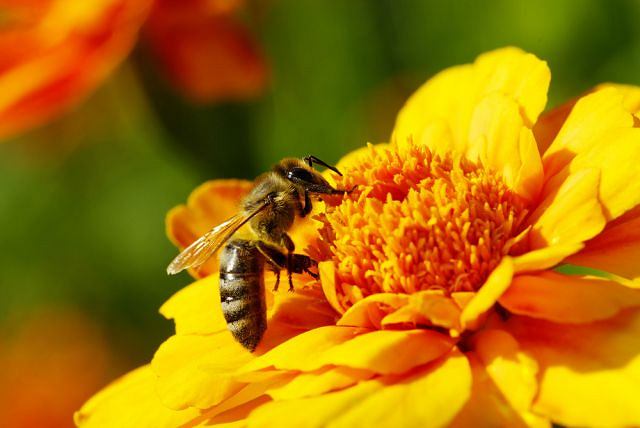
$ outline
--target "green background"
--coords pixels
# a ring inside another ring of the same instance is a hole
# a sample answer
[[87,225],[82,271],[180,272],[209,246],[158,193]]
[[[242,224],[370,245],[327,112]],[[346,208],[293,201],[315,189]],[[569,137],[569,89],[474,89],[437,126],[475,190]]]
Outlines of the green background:
[[102,326],[111,346],[129,368],[147,362],[158,345],[172,333],[172,325],[157,313],[157,308],[173,293],[191,281],[185,274],[167,278],[164,269],[176,251],[164,236],[164,214],[173,206],[184,201],[193,188],[206,179],[226,177],[252,178],[284,156],[314,154],[331,163],[364,143],[384,141],[391,131],[394,115],[405,98],[428,77],[450,65],[469,62],[482,52],[506,45],[517,45],[548,61],[553,74],[549,105],[555,105],[603,81],[640,84],[640,1],[475,1],[341,0],[323,1],[279,0],[270,2],[263,17],[253,27],[271,65],[271,83],[264,96],[251,102],[198,106],[186,102],[164,82],[143,47],[137,49],[129,60],[89,99],[64,118],[0,146],[0,321],[21,316],[41,306],[78,308]]

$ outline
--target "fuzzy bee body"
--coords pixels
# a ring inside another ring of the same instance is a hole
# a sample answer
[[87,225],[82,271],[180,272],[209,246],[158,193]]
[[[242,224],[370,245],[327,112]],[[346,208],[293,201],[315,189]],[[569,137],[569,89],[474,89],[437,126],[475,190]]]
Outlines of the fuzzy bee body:
[[266,330],[267,324],[266,308],[264,292],[264,256],[258,249],[255,241],[236,239],[229,241],[220,254],[220,295],[223,315],[227,323],[227,327],[237,341],[250,351],[254,350]]

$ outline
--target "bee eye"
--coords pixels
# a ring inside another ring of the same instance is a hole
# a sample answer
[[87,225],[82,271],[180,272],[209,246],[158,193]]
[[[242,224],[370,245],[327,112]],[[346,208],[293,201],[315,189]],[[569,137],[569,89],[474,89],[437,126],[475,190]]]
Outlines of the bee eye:
[[287,178],[292,181],[315,182],[314,178],[311,172],[303,168],[296,167],[291,169],[291,170],[287,172]]

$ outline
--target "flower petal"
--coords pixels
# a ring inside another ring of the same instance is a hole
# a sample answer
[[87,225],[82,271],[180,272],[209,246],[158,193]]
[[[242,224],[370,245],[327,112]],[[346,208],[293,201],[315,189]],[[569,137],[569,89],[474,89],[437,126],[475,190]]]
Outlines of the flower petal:
[[[366,157],[371,155],[375,150],[381,150],[390,146],[386,143],[372,144],[367,142],[367,145],[354,150],[350,152],[346,155],[341,158],[335,165],[337,169],[343,173],[350,168],[352,164],[358,164],[362,159],[366,159]],[[330,170],[326,170],[325,173],[330,175],[333,174]]]
[[369,379],[376,374],[368,370],[345,367],[330,367],[315,372],[298,374],[295,378],[286,384],[276,388],[271,388],[268,393],[274,400],[289,400],[317,396],[333,391],[349,387],[363,380]]
[[[513,99],[520,107],[526,124],[531,126],[544,108],[550,77],[550,72],[545,62],[516,48],[509,47],[490,52],[478,57],[474,64],[454,67],[448,69],[433,77],[414,93],[399,113],[391,140],[400,143],[410,138],[422,144],[425,129],[434,122],[443,121],[448,124],[453,137],[453,144],[459,153],[463,153],[467,146],[467,139],[472,113],[478,102],[487,95],[493,93],[501,93]],[[436,145],[430,148],[434,152],[438,152]]]
[[[324,298],[324,294],[318,285],[314,285],[306,287],[302,284],[301,288],[296,288],[295,292],[275,292],[273,298],[274,302],[272,310],[269,313],[269,328],[276,324],[286,325],[298,331],[298,332],[308,330],[327,325],[334,325],[338,317],[338,315]],[[295,288],[302,282],[294,275],[293,281]],[[271,289],[273,283],[267,280],[264,288]]]
[[469,133],[469,145],[467,149],[467,157],[472,160],[480,160],[483,165],[500,173],[505,183],[525,200],[530,202],[536,199],[541,190],[543,182],[543,173],[541,160],[533,134],[525,124],[520,112],[520,107],[515,100],[501,93],[492,93],[481,100],[476,107],[472,116]]
[[498,427],[527,427],[519,414],[507,403],[502,393],[496,386],[487,373],[483,365],[473,353],[466,354],[469,361],[473,377],[471,396],[467,402],[450,425],[453,428],[465,428],[475,426]]
[[346,310],[338,298],[336,286],[335,267],[334,263],[330,261],[319,262],[318,269],[322,287],[325,296],[328,302],[336,312],[343,314]]
[[519,256],[513,257],[514,271],[516,273],[543,270],[555,266],[561,262],[567,257],[579,251],[584,247],[583,243],[577,242],[575,243],[567,243],[543,248],[525,253]]
[[[615,219],[627,211],[640,204],[640,180],[637,180],[637,159],[640,159],[640,128],[631,128],[629,129],[620,129],[607,135],[605,144],[600,144],[585,152],[580,153],[565,170],[568,175],[575,171],[592,168],[600,168],[601,174],[599,193],[600,200],[608,220]],[[564,176],[563,170],[559,175]]]
[[231,422],[246,419],[251,410],[270,400],[264,393],[271,388],[277,388],[295,378],[295,374],[287,373],[270,373],[270,376],[265,378],[259,382],[251,383],[245,386],[236,393],[232,395],[220,403],[205,411],[185,425],[183,428],[194,426],[211,425],[224,422],[228,423]]
[[577,101],[555,139],[544,154],[543,159],[545,174],[550,177],[556,174],[570,162],[577,154],[588,150],[597,144],[601,144],[603,138],[607,137],[610,132],[618,129],[631,127],[633,123],[631,116],[623,107],[622,96],[620,92],[613,88],[606,88],[585,96]]
[[474,339],[474,350],[489,376],[513,409],[526,421],[528,426],[543,425],[549,425],[532,413],[531,408],[533,400],[536,395],[538,386],[536,377],[538,369],[536,361],[521,351],[517,342],[509,333],[499,330],[492,329],[479,332]]
[[[170,240],[182,250],[212,228],[226,220],[237,213],[242,199],[252,187],[252,182],[241,180],[213,180],[204,183],[195,189],[190,195],[186,205],[179,205],[168,212],[166,219],[166,233]],[[211,257],[206,263],[192,272],[193,276],[201,278],[218,271],[218,257]]]
[[512,96],[522,108],[525,120],[531,125],[536,122],[539,115],[543,111],[547,101],[547,93],[551,77],[551,74],[546,62],[541,60],[534,55],[513,47],[507,47],[480,55],[474,65],[480,82],[482,82],[481,89],[478,93],[487,94],[491,92],[501,92]]
[[82,408],[74,415],[74,421],[77,426],[85,428],[98,427],[133,426],[143,428],[147,427],[152,428],[173,428],[182,424],[197,416],[199,412],[195,409],[176,411],[169,409],[162,405],[155,392],[156,377],[150,366],[143,366],[127,374],[106,387],[84,404]]
[[540,153],[545,153],[558,134],[575,105],[578,100],[576,97],[576,99],[572,99],[548,111],[543,113],[533,127],[533,131],[538,147]]
[[426,290],[409,295],[408,304],[402,307],[383,318],[380,323],[383,328],[392,328],[396,325],[408,325],[413,327],[426,326],[434,326],[457,331],[461,331],[460,320],[461,310],[457,303],[451,298],[447,296],[440,290]]
[[460,322],[463,329],[469,328],[474,329],[477,323],[486,312],[492,308],[511,283],[514,271],[514,265],[511,257],[504,257],[500,263],[494,270],[476,294],[463,309],[460,318]]
[[640,424],[640,407],[637,402],[640,384],[640,311],[627,311],[612,319],[581,325],[558,324],[521,316],[512,316],[507,323],[507,329],[518,341],[523,350],[534,357],[539,365],[541,373],[538,395],[534,404],[534,412],[550,417],[555,423],[568,426],[635,426]]
[[357,302],[346,311],[338,321],[336,325],[343,326],[350,326],[367,328],[372,329],[380,329],[382,319],[390,313],[404,306],[409,302],[410,296],[406,294],[394,293],[375,293]]
[[625,220],[608,225],[604,231],[588,242],[582,251],[569,257],[566,262],[581,266],[593,268],[612,273],[633,280],[640,280],[640,242],[640,206],[632,211],[629,216],[625,215],[617,220]]
[[427,426],[434,427],[447,426],[468,399],[471,388],[471,375],[467,358],[458,353],[451,353],[448,357],[406,375],[396,376],[385,376],[362,382],[350,388],[316,397],[286,401],[277,401],[267,404],[252,412],[249,418],[249,427],[263,427],[273,426],[273,421],[278,421],[280,427],[323,427],[328,425],[336,427],[371,426]]
[[218,275],[211,275],[180,290],[161,306],[160,312],[165,318],[174,320],[177,334],[210,334],[225,329],[226,323],[220,308],[219,279]]
[[537,275],[523,275],[515,277],[510,288],[500,299],[500,304],[513,313],[561,323],[585,323],[610,318],[624,309],[640,305],[640,290],[635,290],[612,281],[599,278],[564,275],[553,272],[543,272]]
[[623,95],[623,105],[625,109],[629,112],[633,114],[638,118],[640,118],[640,87],[638,86],[629,85],[612,83],[603,83],[605,84],[598,85],[598,89],[614,88]]
[[2,13],[8,18],[3,22],[0,46],[0,139],[4,140],[28,129],[41,125],[62,114],[81,101],[106,79],[131,51],[137,39],[138,31],[146,19],[153,2],[148,0],[125,1],[121,0],[109,0],[87,4],[63,1],[31,2],[3,2]]
[[217,428],[246,428],[248,423],[247,418],[252,411],[272,400],[267,395],[262,395],[252,400],[244,403],[218,414],[215,414],[208,418],[208,411],[201,416],[180,427],[181,428],[187,428],[209,426],[214,426]]
[[[398,114],[392,136],[390,141],[402,144],[411,139],[418,144],[437,144],[436,140],[423,137],[425,130],[431,123],[447,124],[454,136],[454,146],[459,153],[463,153],[466,148],[466,131],[473,106],[462,102],[469,96],[474,67],[470,65],[463,65],[449,68],[437,74],[420,87],[407,101]],[[439,147],[435,145],[429,147],[432,152],[439,153]]]
[[159,347],[151,363],[154,371],[158,377],[157,391],[163,404],[172,409],[183,409],[189,407],[195,407],[205,409],[219,403],[242,388],[243,384],[235,381],[232,377],[234,371],[255,357],[239,345],[227,330],[210,335],[176,335],[171,337]]
[[[326,366],[335,365],[370,370],[379,373],[402,373],[416,366],[427,363],[441,356],[452,348],[455,343],[450,338],[434,331],[426,330],[409,330],[395,331],[385,330],[369,332],[361,328],[328,326],[309,331],[293,338],[245,365],[241,371],[245,372],[258,370],[270,367],[287,370],[314,371]],[[397,353],[400,348],[402,353]]]
[[583,169],[572,174],[565,180],[555,192],[548,194],[531,216],[532,228],[529,234],[530,248],[535,249],[562,244],[586,241],[600,232],[605,227],[606,221],[599,199],[599,192],[600,172],[596,169]]

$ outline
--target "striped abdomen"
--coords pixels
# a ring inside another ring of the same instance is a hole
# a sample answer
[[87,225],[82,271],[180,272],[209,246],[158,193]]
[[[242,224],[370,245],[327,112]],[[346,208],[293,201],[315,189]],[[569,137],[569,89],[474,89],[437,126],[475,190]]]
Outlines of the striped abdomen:
[[267,324],[263,274],[264,266],[264,257],[257,248],[254,241],[236,239],[230,241],[223,249],[220,256],[220,291],[222,310],[229,330],[240,343],[249,350],[253,351],[261,339],[266,329]]

